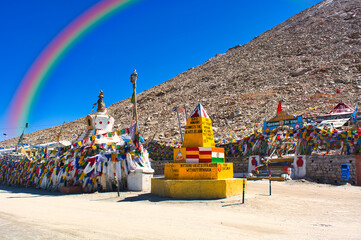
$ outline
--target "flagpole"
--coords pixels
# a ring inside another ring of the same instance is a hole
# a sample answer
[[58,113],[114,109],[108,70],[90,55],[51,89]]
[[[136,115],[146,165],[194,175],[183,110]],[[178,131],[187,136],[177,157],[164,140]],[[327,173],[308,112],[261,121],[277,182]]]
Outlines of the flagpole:
[[57,139],[58,144],[60,140],[60,137],[63,127],[65,123],[65,121],[64,121],[58,134]]
[[185,117],[186,121],[188,117],[187,113],[186,104],[184,104]]
[[137,106],[136,88],[137,74],[137,73],[135,69],[133,70],[135,71],[131,74],[130,79],[130,80],[133,85],[133,89],[134,103],[133,101],[134,107],[135,123],[137,124],[136,128],[138,129],[139,125],[138,123]]
[[15,147],[15,152],[16,152],[20,143],[22,142],[26,127],[27,128],[28,128],[28,124],[27,122],[20,137],[19,136],[19,140],[16,146]]
[[179,114],[179,110],[178,112],[179,107],[177,105],[174,109],[177,111],[178,123],[181,136],[181,140],[183,143],[183,133],[181,128],[181,124]]

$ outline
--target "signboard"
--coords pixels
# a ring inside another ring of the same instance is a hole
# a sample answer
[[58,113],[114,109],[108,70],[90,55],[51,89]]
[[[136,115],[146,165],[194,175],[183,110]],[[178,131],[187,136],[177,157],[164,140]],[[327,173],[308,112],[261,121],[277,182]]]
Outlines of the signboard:
[[215,147],[215,143],[213,133],[212,127],[212,123],[210,118],[200,117],[193,117],[187,119],[187,124],[185,130],[185,134],[184,138],[183,147]]
[[233,163],[166,163],[164,170],[165,178],[168,179],[220,179],[233,178]]
[[287,119],[273,122],[269,122],[265,121],[263,125],[263,130],[270,130],[276,128],[280,126],[282,126],[286,125],[292,127],[296,129],[304,127],[303,126],[303,121],[302,116],[299,116],[299,117],[292,119]]
[[184,162],[187,160],[185,159],[186,153],[186,148],[176,148],[173,150],[174,154],[173,158],[174,162]]

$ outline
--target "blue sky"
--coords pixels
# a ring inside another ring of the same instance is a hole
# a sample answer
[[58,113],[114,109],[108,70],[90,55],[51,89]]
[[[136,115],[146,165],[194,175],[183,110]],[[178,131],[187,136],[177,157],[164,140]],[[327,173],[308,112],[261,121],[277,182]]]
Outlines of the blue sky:
[[[106,107],[131,96],[132,88],[129,77],[135,67],[138,73],[137,91],[141,92],[159,84],[193,67],[200,65],[210,58],[225,52],[231,47],[240,44],[244,44],[301,11],[321,1],[318,0],[267,0],[253,1],[231,0],[184,0],[180,1],[150,0],[143,0],[117,13],[99,24],[74,45],[50,74],[38,96],[28,120],[29,126],[28,132],[59,125],[64,121],[69,122],[89,114],[100,90],[104,91]],[[0,132],[5,133],[10,132],[5,122],[8,106],[12,97],[27,71],[35,59],[53,38],[74,19],[98,1],[94,0],[0,0],[0,28],[2,32],[0,40],[0,77],[3,88],[0,97]]]

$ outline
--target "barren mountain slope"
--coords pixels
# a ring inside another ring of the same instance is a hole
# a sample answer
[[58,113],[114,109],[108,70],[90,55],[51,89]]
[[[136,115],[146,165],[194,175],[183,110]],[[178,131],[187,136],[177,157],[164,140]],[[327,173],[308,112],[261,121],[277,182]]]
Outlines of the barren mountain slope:
[[[191,69],[161,84],[143,92],[138,95],[138,109],[140,128],[146,139],[156,133],[156,138],[174,139],[179,138],[176,114],[171,112],[174,106],[186,104],[188,108],[188,115],[198,103],[202,103],[213,121],[213,126],[220,131],[232,130],[262,122],[274,116],[277,108],[278,101],[282,100],[284,109],[291,113],[303,110],[310,107],[315,107],[321,112],[325,112],[333,105],[341,100],[353,107],[357,104],[361,104],[360,92],[361,86],[361,0],[326,0],[298,14],[259,36],[243,46],[238,45],[230,49],[225,54],[218,55],[199,66]],[[120,128],[128,127],[129,123],[130,101],[126,99],[112,105],[108,108],[110,113],[115,119],[116,125],[120,123]],[[51,128],[28,134],[27,136],[35,142],[53,141],[60,126]],[[84,118],[67,124],[62,139],[73,139],[73,135],[79,135],[85,128]],[[240,114],[236,113],[240,108]],[[340,94],[335,92],[341,90]]]

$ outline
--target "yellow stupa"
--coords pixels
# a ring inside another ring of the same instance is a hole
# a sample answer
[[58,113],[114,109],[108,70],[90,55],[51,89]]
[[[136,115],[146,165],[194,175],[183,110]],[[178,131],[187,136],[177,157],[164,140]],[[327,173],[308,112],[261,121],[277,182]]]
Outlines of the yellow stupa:
[[211,120],[201,104],[199,103],[187,120],[184,139],[182,148],[174,148],[174,163],[165,163],[164,172],[164,178],[152,178],[152,184],[151,193],[159,196],[186,199],[211,199],[224,198],[242,193],[242,185],[244,180],[233,178],[233,163],[225,163],[225,158],[224,149],[215,147],[215,143],[213,133]]
[[216,148],[213,133],[212,126],[212,122],[207,113],[201,104],[198,104],[187,120],[187,124],[185,130],[185,134],[183,144],[181,148],[175,148],[173,158],[174,162],[199,163],[213,163],[217,162],[220,163],[224,163],[224,148]]

